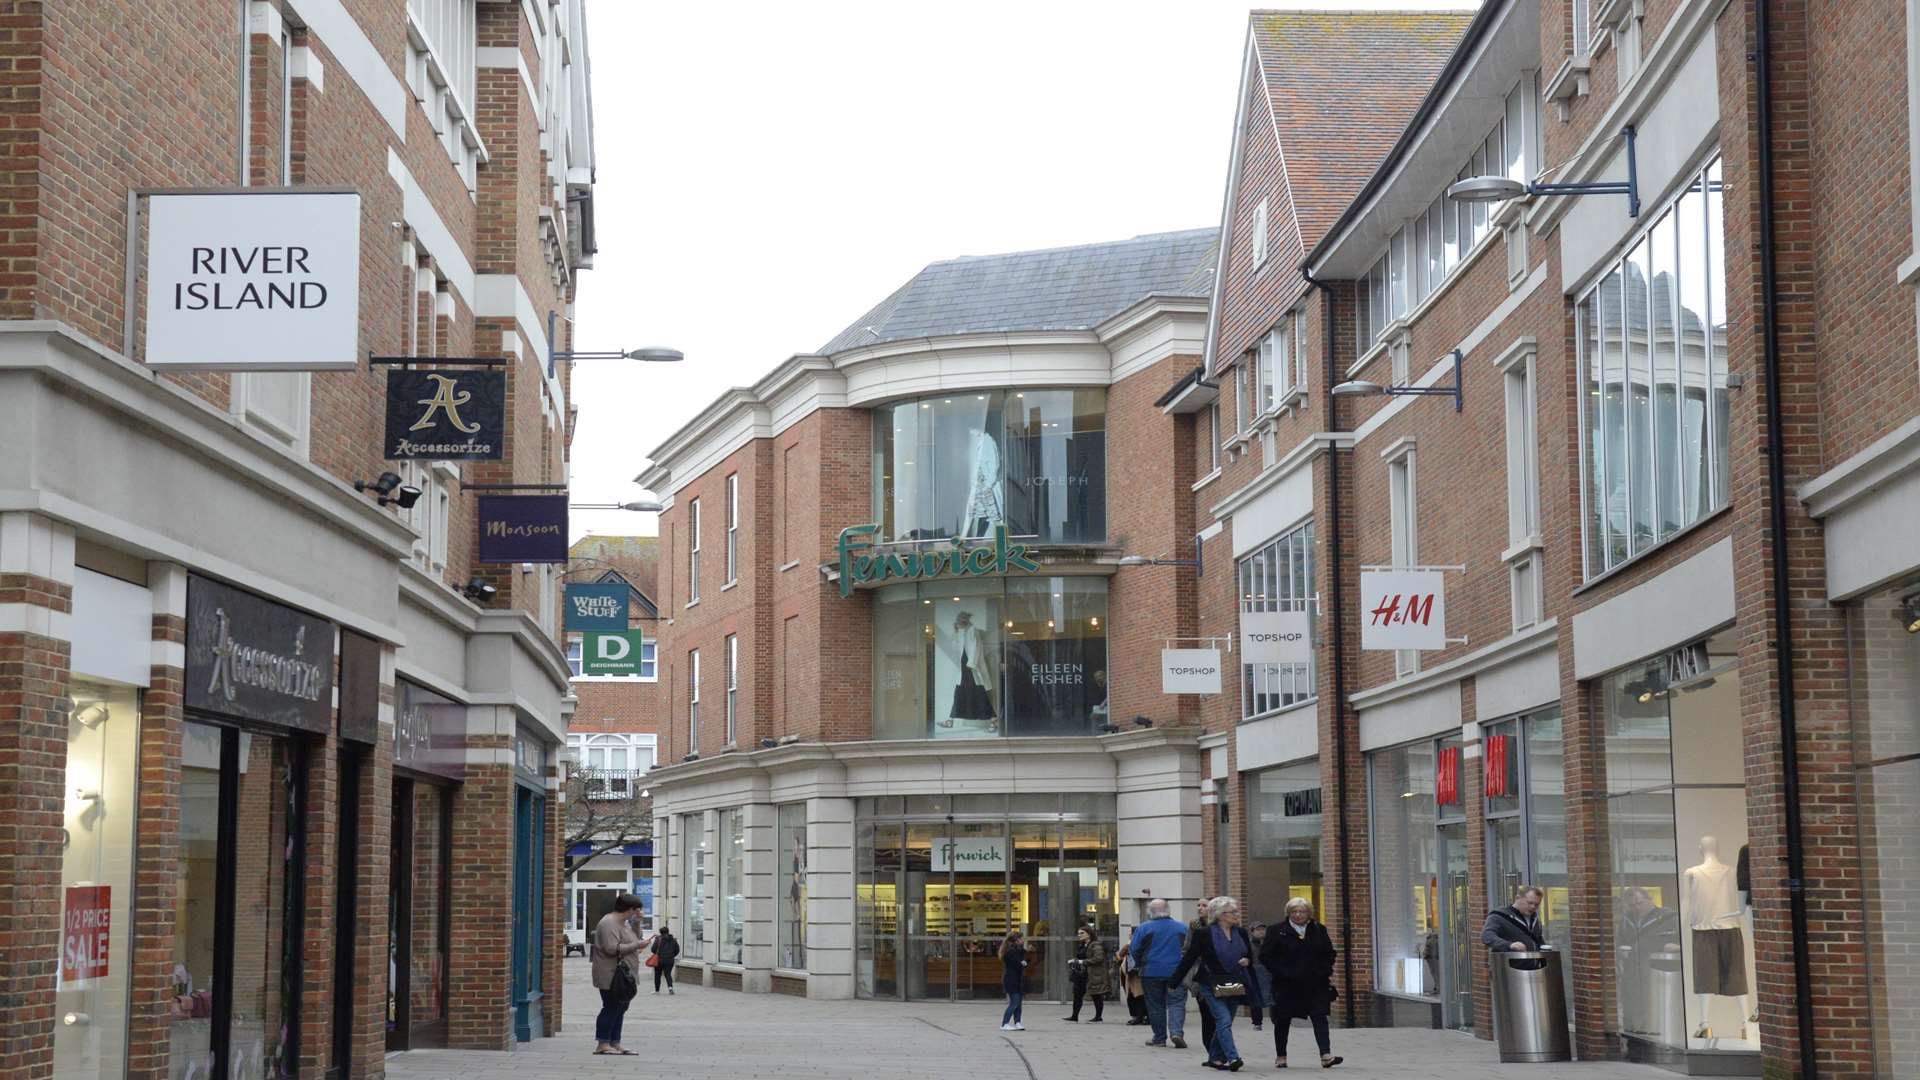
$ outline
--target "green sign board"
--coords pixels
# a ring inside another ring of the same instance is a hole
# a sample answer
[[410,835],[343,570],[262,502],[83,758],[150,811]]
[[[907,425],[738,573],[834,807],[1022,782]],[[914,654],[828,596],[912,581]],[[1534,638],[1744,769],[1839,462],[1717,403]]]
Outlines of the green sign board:
[[844,597],[850,596],[855,585],[893,580],[914,581],[945,577],[1005,575],[1011,571],[1038,572],[1041,566],[1029,556],[1029,546],[1010,542],[1004,525],[995,526],[991,544],[970,545],[966,538],[953,538],[950,547],[928,546],[903,552],[889,551],[872,553],[874,546],[868,538],[879,532],[878,523],[843,528],[838,541],[840,593]]
[[591,676],[637,676],[642,674],[643,632],[640,628],[620,632],[587,632],[582,634],[581,674]]

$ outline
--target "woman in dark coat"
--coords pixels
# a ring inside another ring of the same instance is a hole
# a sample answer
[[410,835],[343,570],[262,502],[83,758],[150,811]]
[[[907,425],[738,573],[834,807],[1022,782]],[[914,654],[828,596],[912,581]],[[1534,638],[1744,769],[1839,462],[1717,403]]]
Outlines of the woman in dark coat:
[[674,963],[681,950],[679,942],[675,939],[664,922],[659,929],[652,947],[652,953],[658,960],[653,969],[656,995],[660,990],[664,978],[668,994],[673,996]]
[[1304,1017],[1311,1021],[1324,1068],[1340,1064],[1345,1059],[1332,1054],[1328,1017],[1334,997],[1332,978],[1336,951],[1324,926],[1314,919],[1312,904],[1303,898],[1293,898],[1286,906],[1287,921],[1268,930],[1260,959],[1271,976],[1274,1029],[1278,1068],[1287,1067],[1286,1048],[1292,1017]]
[[1100,941],[1094,927],[1084,926],[1077,931],[1073,956],[1069,961],[1070,979],[1073,995],[1072,1015],[1062,1019],[1078,1023],[1084,1000],[1091,998],[1095,1010],[1091,1022],[1103,1022],[1104,1000],[1110,989],[1109,959],[1105,945]]

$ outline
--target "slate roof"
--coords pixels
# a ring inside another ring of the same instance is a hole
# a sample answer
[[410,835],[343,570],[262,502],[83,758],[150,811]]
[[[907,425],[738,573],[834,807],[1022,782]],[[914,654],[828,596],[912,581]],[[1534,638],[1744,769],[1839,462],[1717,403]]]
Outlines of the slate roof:
[[828,355],[865,345],[935,336],[992,331],[1089,329],[1151,295],[1205,296],[1209,293],[1218,229],[1210,228],[1139,236],[1122,241],[986,256],[964,256],[931,264],[816,351]]
[[1410,11],[1269,11],[1252,12],[1251,25],[1286,164],[1286,172],[1306,250],[1311,252],[1389,154],[1473,19],[1472,12]]

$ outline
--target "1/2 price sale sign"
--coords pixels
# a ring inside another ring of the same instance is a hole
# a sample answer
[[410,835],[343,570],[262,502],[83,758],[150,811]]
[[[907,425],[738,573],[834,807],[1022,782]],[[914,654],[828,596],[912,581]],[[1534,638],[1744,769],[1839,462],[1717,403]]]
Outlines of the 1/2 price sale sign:
[[109,974],[111,914],[110,886],[102,885],[70,886],[66,888],[61,949],[61,978],[64,983],[103,977]]

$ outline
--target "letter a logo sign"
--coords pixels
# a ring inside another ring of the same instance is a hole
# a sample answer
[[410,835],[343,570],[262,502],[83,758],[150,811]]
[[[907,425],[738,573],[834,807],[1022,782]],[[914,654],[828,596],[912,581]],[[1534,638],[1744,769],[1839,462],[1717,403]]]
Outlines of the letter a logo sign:
[[466,423],[460,416],[459,409],[471,399],[471,393],[458,389],[455,377],[429,372],[426,377],[435,383],[435,390],[430,398],[420,400],[416,403],[427,407],[425,411],[409,430],[418,431],[435,427],[435,414],[443,414],[448,423],[463,433],[472,434],[480,430],[480,425]]

